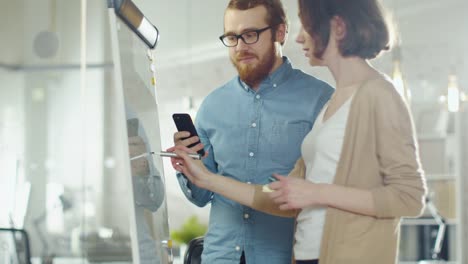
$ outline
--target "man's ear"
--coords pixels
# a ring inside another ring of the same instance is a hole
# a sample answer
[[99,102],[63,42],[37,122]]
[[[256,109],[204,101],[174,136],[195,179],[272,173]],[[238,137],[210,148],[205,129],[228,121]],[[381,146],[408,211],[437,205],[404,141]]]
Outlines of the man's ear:
[[331,31],[332,33],[338,41],[343,39],[346,35],[346,24],[344,20],[340,17],[338,16],[334,16],[331,21]]
[[276,31],[276,41],[283,44],[286,41],[287,37],[287,28],[285,24],[279,24]]

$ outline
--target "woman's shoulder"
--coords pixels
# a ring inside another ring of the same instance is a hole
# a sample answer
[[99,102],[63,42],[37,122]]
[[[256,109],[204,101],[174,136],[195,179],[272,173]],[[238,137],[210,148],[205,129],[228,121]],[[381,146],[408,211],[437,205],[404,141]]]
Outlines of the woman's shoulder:
[[394,114],[399,115],[403,112],[408,112],[409,110],[408,105],[403,96],[399,92],[393,82],[387,75],[381,74],[381,76],[368,80],[360,90],[359,95],[358,104],[362,107],[373,109],[373,111],[384,112],[388,115]]
[[398,91],[391,78],[384,74],[379,74],[370,79],[366,81],[361,89],[364,97],[372,98],[379,101],[382,100],[402,100],[401,96]]
[[384,74],[377,74],[372,77],[365,82],[362,88],[368,92],[375,93],[373,94],[385,93],[389,93],[396,92],[396,89],[390,77]]

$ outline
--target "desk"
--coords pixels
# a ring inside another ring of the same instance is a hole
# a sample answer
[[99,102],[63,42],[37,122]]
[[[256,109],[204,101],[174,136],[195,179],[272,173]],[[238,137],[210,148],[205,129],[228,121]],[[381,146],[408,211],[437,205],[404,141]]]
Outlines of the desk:
[[[97,264],[95,263],[89,263],[86,259],[80,258],[55,258],[54,260],[54,264]],[[175,257],[173,263],[174,264],[183,264],[183,259],[180,257]],[[130,264],[132,263],[126,262],[103,262],[99,264]],[[42,264],[39,258],[31,258],[32,264]]]
[[[61,257],[57,257],[59,258],[54,258],[54,260],[53,264],[97,264],[95,263],[89,263],[86,259],[80,258],[73,258]],[[102,262],[98,264],[131,264],[131,262]],[[38,257],[31,259],[32,264],[42,264],[40,258],[36,258]]]

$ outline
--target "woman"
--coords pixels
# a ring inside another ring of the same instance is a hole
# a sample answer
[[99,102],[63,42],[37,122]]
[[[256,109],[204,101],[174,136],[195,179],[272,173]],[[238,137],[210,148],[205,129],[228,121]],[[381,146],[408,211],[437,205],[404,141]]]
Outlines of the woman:
[[302,28],[296,40],[300,44],[311,66],[325,66],[330,70],[336,82],[336,91],[316,120],[313,128],[302,143],[302,157],[288,177],[274,175],[279,180],[268,185],[272,192],[262,192],[260,187],[233,181],[211,173],[198,162],[192,160],[184,153],[191,150],[178,145],[174,150],[182,158],[173,160],[173,168],[184,173],[194,184],[213,191],[256,209],[275,214],[294,215],[298,210],[294,250],[296,263],[370,263],[397,263],[400,218],[406,216],[417,216],[423,211],[426,188],[422,169],[419,160],[412,120],[407,106],[389,79],[370,65],[368,60],[375,58],[381,51],[389,49],[390,35],[379,0],[299,0],[299,6]]

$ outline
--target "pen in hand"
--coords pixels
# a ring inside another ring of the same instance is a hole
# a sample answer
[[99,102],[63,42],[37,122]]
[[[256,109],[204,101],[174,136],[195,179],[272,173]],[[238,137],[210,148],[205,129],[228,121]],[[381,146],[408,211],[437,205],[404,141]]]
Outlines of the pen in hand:
[[[173,152],[161,151],[157,154],[160,155],[162,157],[178,157],[176,153]],[[188,153],[187,155],[192,158],[198,160],[202,159],[200,154]]]

